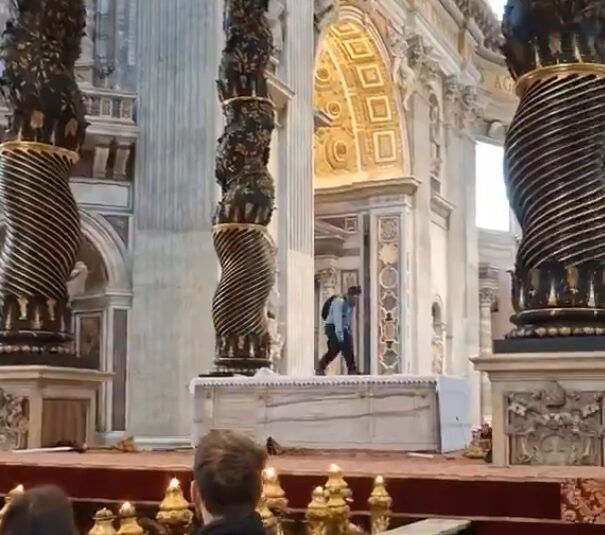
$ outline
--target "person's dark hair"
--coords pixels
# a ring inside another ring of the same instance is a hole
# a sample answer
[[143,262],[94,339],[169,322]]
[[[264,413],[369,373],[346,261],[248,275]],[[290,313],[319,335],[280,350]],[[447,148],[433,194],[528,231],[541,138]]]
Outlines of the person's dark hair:
[[52,485],[30,489],[12,502],[5,514],[0,525],[0,535],[78,535],[72,506],[64,492],[59,488]]
[[194,463],[194,479],[207,511],[214,516],[223,516],[231,512],[255,509],[260,499],[262,488],[262,474],[267,456],[266,451],[251,439],[241,434],[225,430],[216,430],[208,433],[200,441],[196,451]]
[[357,296],[361,295],[362,291],[361,287],[359,286],[351,286],[350,288],[349,286],[347,293],[352,296]]

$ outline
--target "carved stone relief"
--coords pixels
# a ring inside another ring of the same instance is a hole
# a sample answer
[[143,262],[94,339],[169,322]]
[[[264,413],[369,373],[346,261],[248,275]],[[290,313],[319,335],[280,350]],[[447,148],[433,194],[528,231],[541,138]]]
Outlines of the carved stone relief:
[[539,465],[578,465],[601,466],[603,461],[601,441],[603,433],[602,410],[603,393],[567,391],[557,382],[552,382],[543,389],[529,392],[511,392],[506,394],[507,425],[506,432],[509,438],[510,450],[510,463],[514,465],[524,464]]
[[398,215],[386,215],[378,218],[378,242],[377,253],[378,275],[377,279],[378,303],[378,374],[390,374],[401,373],[402,366],[401,357],[401,304],[400,300],[401,292],[401,251],[400,247],[401,231],[401,222]]
[[17,449],[23,449],[27,447],[27,435],[29,424],[29,411],[27,398],[6,393],[1,387],[0,389],[0,451],[5,451]]

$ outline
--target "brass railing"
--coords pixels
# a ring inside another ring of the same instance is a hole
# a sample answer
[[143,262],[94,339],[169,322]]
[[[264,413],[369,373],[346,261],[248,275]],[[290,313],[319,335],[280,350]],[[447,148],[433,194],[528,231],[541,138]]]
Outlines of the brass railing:
[[[384,478],[378,475],[374,480],[373,489],[367,501],[370,520],[369,530],[353,523],[351,519],[352,492],[344,478],[341,469],[333,464],[329,470],[327,480],[323,487],[318,487],[314,489],[304,515],[307,535],[360,535],[368,532],[373,535],[384,532],[388,529],[391,518],[392,499],[387,491]],[[116,513],[107,508],[98,509],[93,518],[94,524],[87,535],[142,535],[153,531],[152,526],[159,534],[174,535],[185,535],[191,532],[194,521],[193,507],[184,496],[180,482],[173,478],[166,490],[154,519],[139,516],[134,505],[129,502],[123,503]],[[261,501],[257,510],[262,519],[267,535],[288,535],[289,513],[288,500],[274,468],[266,468],[263,474],[263,489]],[[20,485],[6,494],[4,506],[0,511],[0,522],[13,500],[24,492],[24,486]]]

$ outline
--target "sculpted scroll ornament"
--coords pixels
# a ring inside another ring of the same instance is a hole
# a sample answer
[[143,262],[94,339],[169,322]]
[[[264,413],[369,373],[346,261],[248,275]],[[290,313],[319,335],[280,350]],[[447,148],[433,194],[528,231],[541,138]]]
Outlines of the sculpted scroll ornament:
[[0,388],[0,451],[4,451],[25,448],[26,446],[25,440],[27,435],[28,425],[27,406],[27,402],[26,398],[9,394]]
[[338,19],[339,9],[339,0],[314,0],[314,23],[316,34],[316,45],[317,43],[317,38],[322,35],[323,30]]
[[507,403],[508,423],[506,431],[510,441],[510,464],[559,465],[578,465],[599,466],[603,463],[600,442],[603,433],[602,418],[602,394],[594,392],[583,392],[565,391],[558,382],[552,382],[545,389],[531,392],[515,392],[506,394]]

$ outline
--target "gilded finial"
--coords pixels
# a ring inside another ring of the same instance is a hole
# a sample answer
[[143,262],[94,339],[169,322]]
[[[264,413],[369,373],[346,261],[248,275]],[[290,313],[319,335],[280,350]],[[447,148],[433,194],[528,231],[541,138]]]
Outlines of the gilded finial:
[[144,531],[137,521],[135,507],[129,502],[124,502],[119,511],[120,522],[120,526],[117,532],[117,535],[144,535]]
[[10,491],[9,491],[5,497],[4,504],[0,512],[0,522],[1,522],[8,509],[13,501],[18,497],[24,494],[25,490],[23,485],[19,484],[14,488]]
[[328,479],[325,485],[325,489],[328,497],[333,494],[340,494],[344,500],[351,501],[352,493],[348,485],[344,479],[342,470],[337,464],[331,464],[329,468]]
[[156,516],[156,520],[170,531],[174,532],[186,530],[190,525],[193,519],[193,513],[190,508],[190,504],[185,498],[178,478],[173,478],[170,482],[166,490],[164,498],[159,506],[159,510]]
[[263,495],[257,507],[257,512],[261,518],[265,531],[269,535],[277,535],[278,531],[278,521],[274,514],[267,506],[265,497]]
[[276,470],[272,467],[268,467],[263,470],[263,495],[268,508],[273,511],[282,511],[287,507],[288,501],[285,492],[281,486]]
[[371,518],[371,530],[372,534],[386,532],[390,523],[392,499],[387,490],[384,478],[380,475],[375,478],[373,490],[368,500],[368,504]]
[[329,516],[329,512],[324,489],[321,487],[316,487],[313,491],[311,501],[308,505],[305,516],[307,520],[308,531],[308,535],[325,535],[327,530],[327,523]]
[[114,527],[115,516],[109,509],[104,508],[97,511],[93,517],[94,525],[88,533],[88,535],[116,535],[117,533]]

